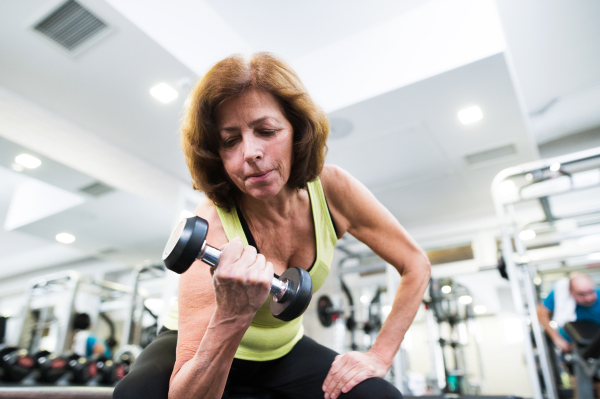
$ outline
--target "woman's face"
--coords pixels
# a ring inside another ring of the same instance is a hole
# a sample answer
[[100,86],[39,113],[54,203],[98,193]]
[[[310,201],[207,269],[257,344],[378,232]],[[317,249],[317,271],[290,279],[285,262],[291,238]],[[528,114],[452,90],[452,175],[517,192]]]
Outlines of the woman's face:
[[292,160],[293,127],[285,117],[276,99],[269,93],[253,90],[242,95],[228,100],[218,109],[216,121],[221,138],[219,154],[229,177],[242,192],[258,199],[268,199],[279,193],[285,186],[289,178]]

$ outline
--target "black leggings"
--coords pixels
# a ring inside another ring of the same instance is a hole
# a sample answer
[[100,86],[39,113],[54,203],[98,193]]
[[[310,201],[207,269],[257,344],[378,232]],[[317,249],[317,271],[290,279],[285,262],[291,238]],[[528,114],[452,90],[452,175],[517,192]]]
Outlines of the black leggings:
[[[275,360],[259,362],[234,359],[228,376],[224,398],[304,398],[323,398],[322,385],[337,353],[304,336],[287,355]],[[114,389],[113,399],[167,399],[169,382],[175,359],[177,332],[163,329],[156,339],[145,349],[135,363],[131,371]],[[341,398],[402,398],[401,393],[390,383],[380,378],[371,378],[359,384],[346,394],[341,394]]]

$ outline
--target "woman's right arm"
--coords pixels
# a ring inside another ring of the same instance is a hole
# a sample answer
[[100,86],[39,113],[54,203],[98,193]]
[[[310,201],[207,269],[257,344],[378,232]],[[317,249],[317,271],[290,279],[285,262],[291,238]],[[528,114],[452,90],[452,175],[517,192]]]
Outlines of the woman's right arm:
[[[273,266],[252,247],[243,247],[241,240],[235,239],[223,246],[218,268],[213,270],[209,266],[196,261],[188,271],[181,275],[179,286],[179,328],[176,361],[170,383],[169,399],[194,397],[211,398],[221,398],[233,358],[241,340],[256,312],[265,301],[269,293],[273,272]],[[215,218],[216,212],[205,212],[199,207],[198,215],[204,214],[210,225],[207,241],[215,246],[227,241],[225,234]]]

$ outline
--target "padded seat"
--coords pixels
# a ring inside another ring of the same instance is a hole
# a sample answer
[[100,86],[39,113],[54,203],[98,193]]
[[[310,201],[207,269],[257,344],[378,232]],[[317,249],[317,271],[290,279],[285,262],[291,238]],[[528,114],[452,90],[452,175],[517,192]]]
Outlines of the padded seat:
[[569,322],[565,324],[564,328],[567,333],[579,347],[585,348],[584,349],[581,354],[583,358],[587,359],[592,358],[600,358],[600,325],[591,321],[575,321],[573,322]]

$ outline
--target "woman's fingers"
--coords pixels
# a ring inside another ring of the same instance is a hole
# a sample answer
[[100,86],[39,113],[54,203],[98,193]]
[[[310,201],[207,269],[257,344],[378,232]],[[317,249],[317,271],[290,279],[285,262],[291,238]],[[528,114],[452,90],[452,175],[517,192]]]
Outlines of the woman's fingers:
[[356,352],[350,352],[343,355],[338,355],[335,359],[323,385],[324,394],[325,399],[334,399],[339,397],[342,393],[346,393],[363,381],[369,378],[376,377],[383,377],[387,371],[384,366],[380,364],[379,360],[367,354]]
[[256,248],[249,246],[244,247],[239,238],[231,241],[224,247],[218,266],[214,275],[215,292],[219,309],[229,314],[243,314],[255,312],[265,301],[269,293],[273,275],[273,268],[271,263],[266,261],[264,255],[258,254]]
[[221,253],[219,261],[219,264],[227,265],[235,262],[239,260],[241,256],[244,249],[243,243],[239,237],[236,237],[228,243],[220,247]]

